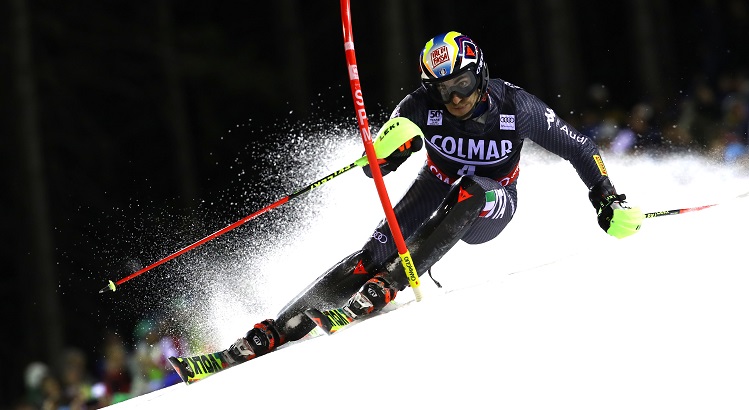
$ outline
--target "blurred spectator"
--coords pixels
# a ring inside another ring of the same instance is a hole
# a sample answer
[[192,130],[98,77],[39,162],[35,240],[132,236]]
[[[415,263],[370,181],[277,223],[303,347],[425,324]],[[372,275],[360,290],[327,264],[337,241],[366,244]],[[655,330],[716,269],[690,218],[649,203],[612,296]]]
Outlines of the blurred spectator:
[[749,141],[749,99],[741,94],[728,95],[723,104],[723,109],[724,113],[722,122],[724,127],[731,133],[736,135],[740,142],[746,145]]
[[134,395],[141,395],[156,390],[161,387],[164,373],[159,363],[157,345],[159,338],[154,320],[147,318],[141,320],[137,323],[133,334],[135,338],[134,361],[134,376],[132,390]]
[[60,407],[67,404],[64,398],[63,388],[59,380],[51,374],[47,374],[43,378],[41,383],[42,401],[39,407],[42,410],[59,410]]
[[150,318],[144,318],[137,324],[134,333],[136,338],[135,359],[135,377],[133,383],[133,394],[142,394],[175,384],[182,381],[173,369],[167,358],[171,356],[179,356],[183,354],[184,343],[179,339],[170,336],[164,331],[160,322]]
[[16,403],[9,409],[14,410],[38,410],[39,408],[40,407],[35,406],[27,401],[23,400]]
[[92,392],[93,379],[90,374],[87,368],[87,358],[82,350],[75,348],[69,348],[64,354],[60,379],[63,390],[63,402],[71,407],[71,409],[82,408],[88,403],[95,401]]
[[716,129],[717,123],[720,117],[720,109],[715,92],[705,81],[698,80],[694,87],[693,94],[687,97],[682,103],[680,115],[678,121],[677,127],[689,136],[687,139],[692,141],[696,149],[705,151],[709,148],[717,130]]
[[655,127],[652,124],[654,116],[653,109],[650,105],[643,103],[639,103],[632,108],[627,126],[619,130],[612,141],[610,147],[611,152],[619,155],[628,153],[632,153],[636,150],[642,149],[646,151],[652,151],[661,148],[663,144],[661,132]]
[[101,382],[103,390],[100,395],[99,404],[104,405],[115,404],[132,397],[132,386],[133,378],[130,369],[128,353],[120,337],[114,334],[110,334],[105,338],[104,355]]
[[40,362],[33,362],[26,367],[24,374],[24,383],[26,390],[26,401],[30,404],[37,408],[40,408],[44,400],[45,393],[43,389],[43,384],[44,380],[50,373],[49,367],[45,364]]
[[608,147],[616,134],[622,115],[620,110],[614,108],[610,101],[610,97],[608,89],[604,84],[593,84],[588,89],[588,97],[587,108],[583,109],[580,122],[578,129],[584,134],[594,139],[600,147]]
[[721,116],[716,125],[719,131],[713,141],[712,152],[719,158],[726,162],[735,163],[747,160],[749,140],[749,80],[744,73],[726,73],[721,76],[719,83],[719,91],[722,96],[720,103]]
[[742,138],[735,133],[731,132],[727,132],[723,134],[722,149],[722,155],[725,162],[730,163],[736,163],[746,158],[748,153],[747,145],[742,140]]

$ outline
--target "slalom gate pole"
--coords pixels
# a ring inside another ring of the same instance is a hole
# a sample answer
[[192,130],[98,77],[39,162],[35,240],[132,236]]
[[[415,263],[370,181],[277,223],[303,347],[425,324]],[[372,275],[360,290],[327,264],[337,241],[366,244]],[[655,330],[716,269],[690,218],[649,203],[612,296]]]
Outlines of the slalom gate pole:
[[[350,6],[350,0],[341,0],[341,15],[343,26],[343,37],[345,54],[347,62],[349,79],[356,112],[356,117],[367,157],[370,164],[378,164],[377,157],[372,141],[359,78],[352,32],[352,24]],[[413,261],[404,240],[387,192],[379,166],[371,166],[372,176],[392,234],[407,278],[417,301],[421,301],[422,297],[419,276]]]
[[[325,183],[346,172],[356,167],[367,165],[370,161],[367,156],[363,156],[354,162],[310,184],[249,215],[222,229],[195,242],[190,245],[159,260],[115,282],[110,280],[107,286],[101,289],[98,293],[102,293],[108,290],[115,291],[118,286],[148,271],[193,249],[213,239],[242,225],[258,216],[263,214],[287,202],[296,197],[319,187]],[[404,144],[407,140],[398,140],[390,134],[387,139],[381,139],[376,142],[377,146],[377,150],[381,152],[380,156],[383,158],[387,156],[400,146]],[[376,154],[374,162],[378,162]],[[379,172],[379,167],[371,167],[376,168]],[[401,138],[408,138],[405,135]]]
[[[646,219],[671,215],[676,215],[685,213],[698,211],[706,209],[720,205],[721,204],[710,204],[696,207],[675,209],[671,210],[646,213],[644,214]],[[749,196],[749,192],[747,192],[730,199],[733,200]]]

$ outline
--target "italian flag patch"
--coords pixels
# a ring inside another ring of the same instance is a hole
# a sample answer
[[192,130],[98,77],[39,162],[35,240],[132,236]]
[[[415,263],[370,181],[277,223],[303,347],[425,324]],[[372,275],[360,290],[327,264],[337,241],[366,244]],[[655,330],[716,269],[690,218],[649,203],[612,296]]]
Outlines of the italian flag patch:
[[479,217],[487,218],[496,219],[500,217],[504,214],[505,206],[505,198],[504,191],[499,192],[496,190],[486,191],[485,197],[486,199],[485,205],[481,212],[480,211]]

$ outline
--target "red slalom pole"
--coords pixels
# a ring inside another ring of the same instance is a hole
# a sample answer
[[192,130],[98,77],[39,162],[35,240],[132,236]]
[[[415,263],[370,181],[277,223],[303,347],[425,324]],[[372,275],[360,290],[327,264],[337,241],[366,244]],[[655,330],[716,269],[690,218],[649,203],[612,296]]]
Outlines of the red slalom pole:
[[418,302],[422,299],[419,277],[415,265],[407,248],[389,198],[378,163],[376,154],[371,135],[358,73],[353,39],[350,6],[350,0],[341,0],[341,13],[343,28],[344,49],[347,62],[351,89],[356,112],[357,121],[369,164],[373,164],[371,168],[373,179],[401,260],[404,270]]

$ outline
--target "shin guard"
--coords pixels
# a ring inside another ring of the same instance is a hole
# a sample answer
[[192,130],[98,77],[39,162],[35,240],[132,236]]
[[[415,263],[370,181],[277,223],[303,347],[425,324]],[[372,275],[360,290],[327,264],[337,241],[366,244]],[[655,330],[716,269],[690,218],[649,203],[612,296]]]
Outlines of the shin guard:
[[[468,176],[463,176],[454,183],[444,201],[425,223],[420,226],[407,240],[407,246],[416,266],[417,271],[420,276],[451,249],[462,237],[478,217],[486,202],[485,191],[478,183]],[[385,277],[396,289],[403,290],[409,284],[398,255],[394,256],[385,266],[388,273]]]
[[371,259],[367,250],[360,250],[343,259],[319,277],[283,308],[279,314],[276,324],[280,331],[284,333],[288,341],[297,340],[304,336],[316,326],[304,313],[307,309],[314,308],[320,310],[326,310],[343,306],[351,296],[361,288],[377,272],[372,272]]

